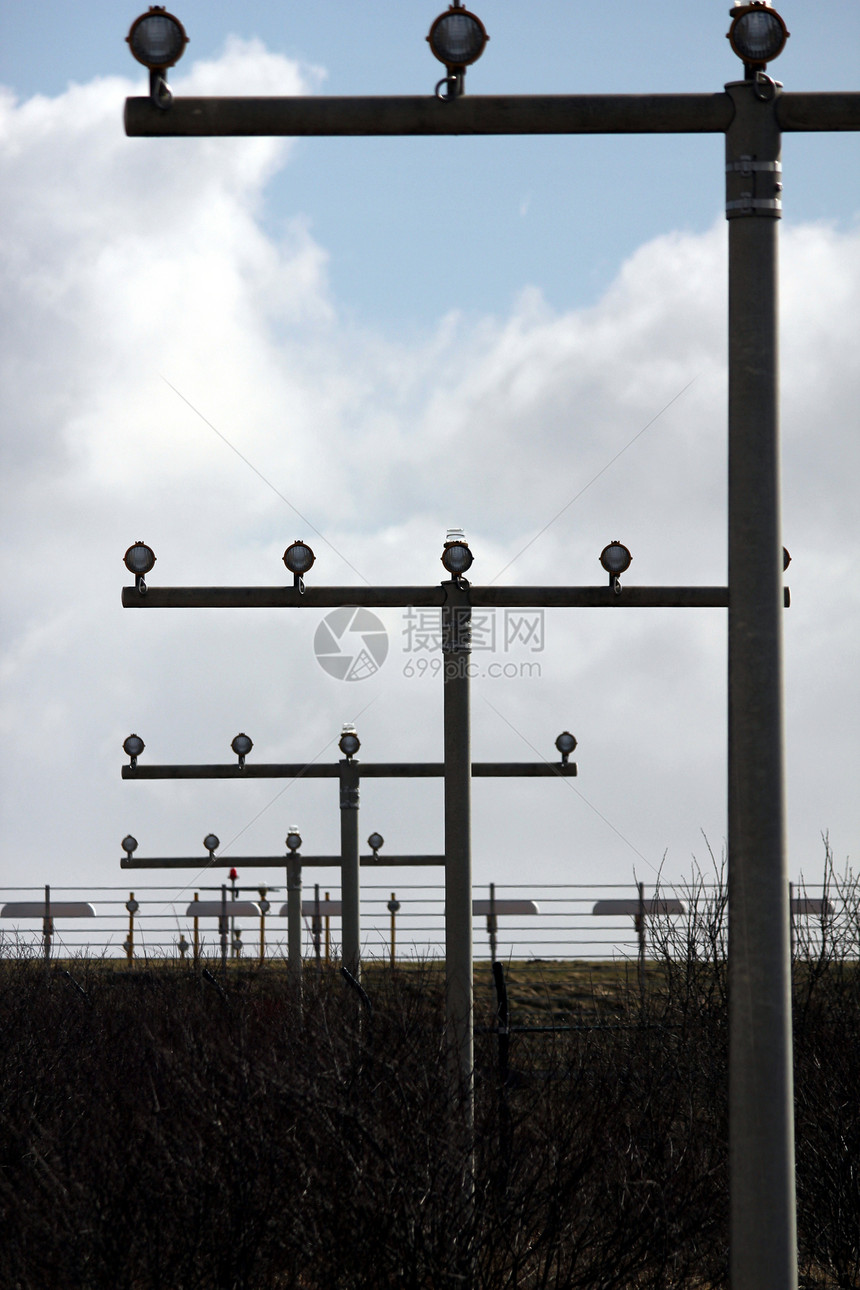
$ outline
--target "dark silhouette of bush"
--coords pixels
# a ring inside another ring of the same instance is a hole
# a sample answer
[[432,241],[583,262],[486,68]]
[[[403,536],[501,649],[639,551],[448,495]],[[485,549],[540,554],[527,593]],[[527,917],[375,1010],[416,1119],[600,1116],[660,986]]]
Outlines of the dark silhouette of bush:
[[[39,962],[0,961],[0,1285],[15,1290],[388,1290],[550,1290],[666,1290],[726,1286],[727,1247],[725,894],[700,882],[686,926],[656,930],[642,994],[632,967],[628,991],[607,1006],[596,997],[588,1025],[546,1034],[512,1032],[505,1072],[490,1014],[478,1017],[474,1138],[447,1077],[441,976],[431,965],[400,972],[378,965],[364,977],[370,1009],[336,972],[307,971],[301,1000],[281,970],[232,972],[220,989],[186,966],[127,971],[85,959],[46,975]],[[804,1285],[822,1289],[858,1285],[860,1022],[856,940],[807,935],[796,942],[796,1065],[799,1227]],[[839,898],[852,899],[857,886],[847,876]]]

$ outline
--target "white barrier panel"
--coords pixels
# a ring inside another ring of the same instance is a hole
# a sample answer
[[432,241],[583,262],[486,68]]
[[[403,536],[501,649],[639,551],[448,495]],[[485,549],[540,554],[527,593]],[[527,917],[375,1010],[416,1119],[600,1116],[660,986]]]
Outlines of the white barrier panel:
[[50,902],[48,909],[44,900],[36,902],[11,902],[3,905],[0,911],[0,917],[13,918],[44,918],[49,911],[50,918],[83,918],[96,917],[97,910],[90,902]]

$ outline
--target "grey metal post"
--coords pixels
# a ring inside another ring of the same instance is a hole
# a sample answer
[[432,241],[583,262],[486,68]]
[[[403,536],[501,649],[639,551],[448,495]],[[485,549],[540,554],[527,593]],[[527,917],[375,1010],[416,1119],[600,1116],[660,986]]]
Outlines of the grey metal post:
[[290,977],[294,987],[300,987],[302,970],[302,861],[298,852],[290,852],[287,858],[288,951],[288,962]]
[[226,978],[227,968],[227,950],[228,930],[226,884],[222,884],[221,891],[221,914],[219,920],[220,943],[221,953],[221,964],[222,976]]
[[729,761],[729,1008],[730,1247],[732,1290],[792,1290],[797,1284],[788,887],[784,815],[782,684],[782,540],[780,510],[777,335],[777,222],[781,210],[780,133],[777,116],[779,89],[765,78],[727,85],[736,113],[727,134],[727,217],[729,221]]
[[490,893],[490,912],[488,916],[488,927],[490,943],[491,963],[495,963],[497,958],[497,920],[495,906],[495,883],[490,883],[489,891]]
[[638,935],[638,973],[639,981],[640,1001],[644,1006],[645,992],[645,968],[646,946],[645,911],[644,882],[638,882],[638,912],[636,920]]
[[360,773],[358,764],[354,760],[344,759],[339,763],[340,781],[342,936],[342,963],[356,980],[360,980],[360,908],[359,791]]
[[43,922],[44,961],[46,978],[49,972],[51,951],[52,927],[50,893],[50,884],[45,884],[45,910]]
[[446,599],[442,612],[444,733],[445,897],[446,977],[446,1017],[451,1071],[470,1126],[473,1118],[473,987],[471,821],[471,782],[469,677],[471,626],[471,609],[468,583],[453,581],[445,585]]

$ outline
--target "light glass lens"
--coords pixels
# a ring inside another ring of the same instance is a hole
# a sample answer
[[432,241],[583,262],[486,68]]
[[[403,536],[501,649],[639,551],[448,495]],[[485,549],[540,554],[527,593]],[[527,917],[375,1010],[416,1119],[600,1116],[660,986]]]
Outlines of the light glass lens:
[[203,843],[204,847],[209,851],[214,851],[218,849],[220,845],[220,841],[217,835],[210,833],[204,838]]
[[143,17],[134,25],[129,37],[130,48],[135,58],[149,68],[165,68],[173,65],[182,55],[186,41],[184,32],[180,24],[172,16],[151,14]]
[[375,851],[382,847],[384,840],[381,834],[374,832],[367,839],[368,844],[373,851]]
[[296,830],[291,830],[288,834],[286,840],[286,844],[289,850],[294,851],[299,849],[302,844],[302,839],[300,833]]
[[564,732],[558,736],[556,743],[556,747],[562,754],[570,754],[576,747],[577,742],[574,736],[568,732]]
[[128,854],[132,853],[138,848],[138,841],[131,835],[127,835],[123,840],[121,845]]
[[143,575],[151,571],[156,560],[154,553],[150,547],[144,543],[139,542],[132,545],[125,554],[124,562],[129,571],[136,575]]
[[630,565],[632,558],[630,552],[622,543],[611,543],[605,547],[601,554],[600,561],[606,571],[616,576],[624,572]]
[[308,572],[314,563],[315,556],[311,548],[303,542],[295,542],[286,549],[283,557],[284,563],[289,571],[300,576]]
[[450,66],[465,66],[475,61],[482,54],[486,41],[486,34],[480,21],[469,13],[448,13],[438,18],[431,30],[430,41],[433,52],[439,60]]
[[736,20],[732,29],[732,42],[736,50],[745,61],[752,63],[770,61],[780,53],[785,43],[785,31],[782,23],[777,15],[771,12],[762,11],[744,14]]
[[247,756],[253,748],[253,741],[245,733],[241,733],[232,740],[231,746],[233,751],[239,756]]
[[123,749],[128,756],[135,758],[139,757],[144,750],[144,742],[137,734],[132,734],[123,742]]
[[357,735],[349,733],[342,736],[339,742],[339,747],[346,757],[353,757],[360,750],[360,741]]
[[455,541],[445,546],[442,558],[443,565],[450,572],[456,575],[466,572],[473,563],[473,556],[467,544]]

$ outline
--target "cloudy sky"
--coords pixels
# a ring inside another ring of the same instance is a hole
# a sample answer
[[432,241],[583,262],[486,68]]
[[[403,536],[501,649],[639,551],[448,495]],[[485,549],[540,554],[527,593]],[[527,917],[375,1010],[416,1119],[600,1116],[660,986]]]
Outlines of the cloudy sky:
[[[326,674],[313,653],[320,614],[284,611],[122,611],[123,551],[141,539],[157,552],[151,585],[282,585],[284,546],[302,536],[317,549],[316,584],[437,583],[445,530],[462,525],[475,553],[474,582],[599,584],[599,550],[616,538],[632,549],[631,584],[716,584],[726,579],[726,238],[721,137],[131,141],[122,133],[122,102],[147,82],[123,41],[136,10],[103,0],[80,6],[0,0],[0,157],[5,224],[0,250],[3,379],[2,886],[122,884],[119,840],[131,830],[143,855],[204,855],[200,839],[214,829],[229,856],[281,853],[287,826],[299,825],[309,854],[338,849],[337,793],[333,783],[122,784],[122,739],[138,731],[152,762],[231,761],[230,738],[245,729],[260,761],[334,760],[341,723],[356,721],[365,760],[440,760],[442,731],[438,660],[403,612],[383,612],[390,650],[376,675],[346,683]],[[684,876],[725,838],[725,615],[723,611],[552,611],[507,643],[501,616],[472,688],[475,759],[550,758],[560,729],[577,734],[577,782],[477,782],[473,792],[475,881],[597,883]],[[785,136],[781,248],[783,488],[792,606],[785,619],[789,846],[792,875],[819,876],[826,830],[839,862],[860,852],[857,522],[860,264],[860,143],[856,136]],[[171,80],[177,94],[429,94],[441,72],[424,43],[434,6],[186,2],[178,9],[191,41]],[[471,93],[718,91],[742,72],[726,41],[727,2],[591,5],[550,0],[538,7],[486,0],[489,48],[467,78]],[[827,7],[785,4],[790,43],[773,71],[789,90],[860,89],[860,12],[855,0],[831,0]],[[442,849],[442,783],[373,782],[362,788],[362,836],[378,828],[393,852]]]

